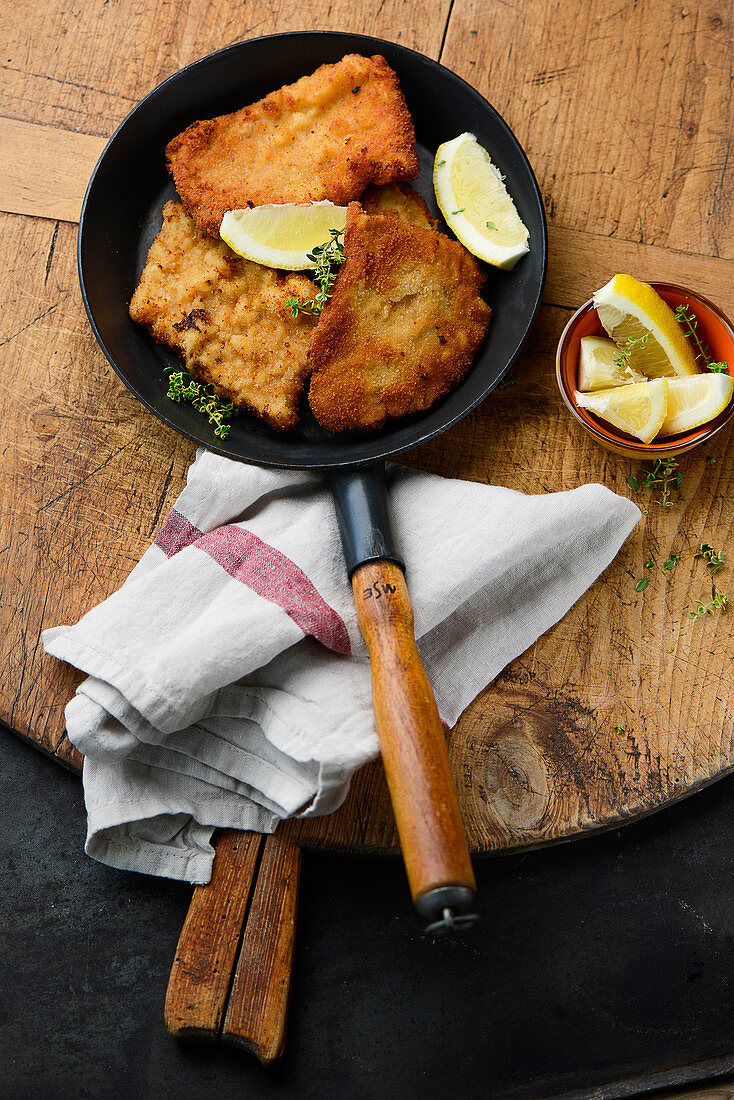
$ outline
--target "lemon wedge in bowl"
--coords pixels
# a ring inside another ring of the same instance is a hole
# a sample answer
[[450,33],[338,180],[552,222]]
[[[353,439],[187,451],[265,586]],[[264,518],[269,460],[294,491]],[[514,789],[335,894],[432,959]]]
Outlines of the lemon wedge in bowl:
[[646,377],[629,367],[616,344],[609,338],[593,336],[587,336],[580,339],[577,386],[581,393],[634,383],[646,382]]
[[240,256],[269,267],[285,270],[303,270],[315,267],[315,262],[307,255],[316,247],[324,244],[330,240],[332,230],[344,231],[347,208],[323,201],[309,204],[274,204],[226,211],[220,227],[220,236],[230,248]]
[[663,378],[589,393],[575,392],[576,405],[593,413],[614,426],[646,443],[651,442],[660,431],[668,412],[668,380]]
[[693,429],[714,419],[728,406],[734,394],[734,380],[728,374],[718,373],[703,373],[694,377],[668,379],[669,393],[668,410],[659,432],[660,436],[669,436]]
[[437,150],[434,164],[433,183],[437,201],[445,220],[458,239],[475,256],[496,267],[511,269],[519,259],[529,251],[529,233],[519,216],[513,201],[506,188],[501,174],[486,151],[472,133],[465,133],[452,140],[441,144]]
[[625,274],[617,274],[593,296],[593,305],[603,326],[624,354],[630,367],[649,378],[656,378],[695,375],[699,373],[694,354],[671,308],[650,285]]

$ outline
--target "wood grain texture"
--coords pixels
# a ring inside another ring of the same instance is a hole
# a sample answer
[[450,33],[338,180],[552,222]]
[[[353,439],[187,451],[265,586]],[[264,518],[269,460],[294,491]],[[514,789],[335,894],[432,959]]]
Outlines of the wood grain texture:
[[78,222],[83,198],[92,170],[104,147],[104,141],[96,137],[0,117],[0,145],[4,152],[0,164],[0,211]]
[[454,885],[476,888],[444,734],[436,703],[415,643],[413,612],[403,571],[391,562],[369,562],[354,571],[352,582],[358,621],[369,652],[375,722],[403,858],[414,902],[430,891]]
[[26,1],[13,8],[13,19],[7,21],[0,73],[0,113],[5,117],[108,138],[131,109],[162,80],[198,58],[239,41],[273,33],[328,29],[384,37],[438,58],[451,0],[362,0],[310,0],[307,4],[294,0],[255,0],[244,5],[233,0],[212,0],[183,4],[167,0],[142,0],[134,4],[110,4],[105,0],[50,0],[42,9]]
[[300,864],[300,851],[287,828],[282,828],[266,839],[254,894],[238,959],[222,1033],[223,1042],[247,1049],[266,1065],[280,1058],[284,1048],[294,949]]
[[734,161],[731,150],[734,127],[734,103],[731,96],[734,15],[731,4],[620,1],[611,6],[583,0],[564,6],[549,0],[532,5],[532,18],[525,4],[455,0],[441,60],[484,94],[510,124],[528,155],[543,191],[547,212],[555,225],[647,245],[666,246],[680,251],[734,258]]
[[208,885],[196,887],[179,940],[166,994],[164,1016],[167,1029],[174,1038],[217,1039],[222,1028],[243,926],[254,885],[259,856],[265,840],[261,835],[225,829],[218,839],[212,877]]

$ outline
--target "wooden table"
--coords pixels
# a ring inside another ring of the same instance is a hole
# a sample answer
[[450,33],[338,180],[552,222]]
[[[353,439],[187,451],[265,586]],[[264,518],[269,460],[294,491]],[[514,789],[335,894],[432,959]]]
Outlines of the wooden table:
[[[734,315],[734,247],[731,79],[731,8],[624,0],[612,9],[589,2],[568,6],[545,0],[533,5],[444,0],[238,4],[225,0],[187,7],[145,0],[135,5],[52,1],[49,7],[14,11],[2,63],[0,202],[2,225],[0,360],[3,400],[0,497],[0,718],[72,767],[80,763],[63,732],[63,708],[79,677],[42,654],[40,629],[73,620],[116,588],[137,561],[182,487],[194,447],[164,428],[126,392],[95,344],[81,304],[75,269],[76,222],[84,186],[105,139],[150,88],[191,60],[243,38],[292,29],[346,29],[399,41],[443,62],[480,90],[509,122],[530,158],[544,196],[550,231],[549,275],[541,315],[517,372],[518,379],[452,432],[410,456],[408,462],[446,475],[487,480],[527,492],[554,491],[597,480],[624,494],[632,465],[599,449],[567,418],[555,386],[552,354],[569,314],[616,271],[693,286]],[[469,709],[452,740],[453,759],[470,763],[461,782],[470,839],[480,850],[538,843],[639,815],[726,772],[734,765],[730,616],[691,622],[687,609],[706,589],[705,573],[692,554],[702,540],[730,552],[731,447],[725,439],[683,461],[683,499],[664,511],[647,493],[636,498],[649,511],[601,582]],[[395,842],[379,770],[367,769],[356,784],[349,805],[331,823],[303,826],[302,841],[369,850]],[[650,558],[657,562],[645,595],[634,592]],[[660,565],[673,549],[683,556],[676,570],[664,575]],[[369,805],[367,823],[352,811]],[[535,774],[545,786],[541,806]]]

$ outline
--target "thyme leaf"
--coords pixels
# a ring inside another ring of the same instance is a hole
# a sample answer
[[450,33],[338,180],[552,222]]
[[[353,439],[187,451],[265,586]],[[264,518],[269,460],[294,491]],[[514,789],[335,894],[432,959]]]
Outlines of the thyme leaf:
[[713,614],[714,610],[725,611],[728,604],[728,596],[715,589],[711,600],[704,604],[700,602],[694,610],[689,611],[689,615],[692,620],[696,620],[708,614]]
[[644,347],[649,337],[649,331],[641,337],[637,338],[628,338],[624,346],[614,358],[613,361],[616,366],[622,370],[628,367],[632,353],[635,349]]
[[692,313],[689,305],[681,304],[676,307],[675,312],[676,319],[682,327],[685,335],[693,344],[696,350],[695,359],[710,371],[717,373],[728,373],[728,363],[714,361],[709,348],[701,340],[697,332],[698,322],[694,313]]
[[681,489],[683,481],[683,475],[675,458],[670,458],[654,459],[652,469],[643,470],[644,475],[643,486],[655,492],[659,491],[661,495],[658,501],[663,507],[673,506],[670,497],[673,488]]
[[186,371],[178,370],[168,374],[169,387],[166,396],[174,402],[187,401],[198,411],[208,417],[209,422],[214,428],[214,434],[223,440],[229,435],[231,425],[225,422],[236,413],[234,405],[221,399],[210,385],[198,382]]
[[693,558],[702,558],[705,562],[712,575],[723,567],[725,563],[725,556],[723,551],[718,552],[709,544],[701,543]]
[[313,299],[302,300],[292,297],[287,299],[286,304],[295,319],[299,313],[311,316],[318,316],[331,295],[337,274],[337,270],[344,260],[343,231],[331,228],[329,241],[314,248],[307,256],[315,265],[313,271],[314,277],[320,289]]

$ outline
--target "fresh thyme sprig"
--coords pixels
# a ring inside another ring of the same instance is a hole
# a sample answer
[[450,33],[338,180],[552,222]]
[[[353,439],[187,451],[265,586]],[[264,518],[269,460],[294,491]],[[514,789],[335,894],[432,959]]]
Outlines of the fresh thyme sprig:
[[703,558],[712,575],[719,571],[725,564],[725,556],[723,551],[718,552],[709,544],[702,543],[694,555],[694,558]]
[[696,620],[707,614],[713,614],[714,610],[724,611],[728,603],[728,596],[715,589],[711,600],[704,604],[702,603],[698,604],[695,610],[690,610],[689,615],[691,619]]
[[[642,483],[644,487],[662,493],[659,502],[663,507],[673,506],[670,497],[672,488],[680,489],[683,482],[683,475],[675,458],[669,457],[668,458],[654,459],[652,469],[643,470],[644,477]],[[634,475],[629,475],[626,481],[633,491],[639,490],[640,482]]]
[[624,346],[614,358],[613,362],[619,369],[624,370],[629,366],[630,357],[635,349],[644,347],[649,337],[650,333],[645,333],[642,337],[636,338],[628,338]]
[[307,253],[308,258],[316,264],[313,273],[320,289],[313,299],[303,300],[291,297],[286,303],[295,319],[300,313],[311,316],[319,315],[331,294],[337,273],[337,269],[344,259],[343,230],[331,229],[329,241],[322,245],[315,247],[311,253]]
[[210,385],[199,383],[186,371],[176,370],[169,373],[169,388],[166,396],[174,402],[187,401],[198,411],[207,416],[210,424],[214,426],[214,434],[224,440],[228,435],[231,427],[226,421],[235,414],[234,404],[222,401]]
[[676,319],[681,325],[685,334],[698,350],[695,356],[696,361],[701,363],[710,371],[717,373],[728,373],[728,363],[714,361],[707,346],[701,340],[697,331],[698,322],[695,315],[691,311],[689,305],[681,304],[675,308]]
[[[728,603],[728,597],[717,588],[712,581],[712,598],[706,603],[700,602],[694,610],[689,611],[690,618],[696,620],[707,614],[713,614],[714,610],[725,611]],[[723,551],[716,551],[710,544],[701,543],[693,558],[701,558],[712,576],[725,566],[725,556]]]

